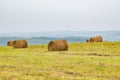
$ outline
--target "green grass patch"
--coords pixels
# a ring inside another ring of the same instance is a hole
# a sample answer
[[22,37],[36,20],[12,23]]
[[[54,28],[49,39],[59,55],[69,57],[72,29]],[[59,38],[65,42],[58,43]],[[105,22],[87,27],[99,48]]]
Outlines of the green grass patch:
[[104,42],[102,43],[73,43],[69,44],[69,50],[67,51],[50,51],[50,53],[47,49],[47,45],[32,45],[25,49],[14,49],[11,47],[0,47],[0,80],[120,80],[120,42]]

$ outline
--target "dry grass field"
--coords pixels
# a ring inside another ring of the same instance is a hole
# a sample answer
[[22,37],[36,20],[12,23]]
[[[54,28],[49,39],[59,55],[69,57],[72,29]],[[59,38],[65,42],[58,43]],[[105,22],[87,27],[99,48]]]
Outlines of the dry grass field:
[[0,48],[0,80],[120,80],[120,42],[104,42],[102,43],[73,43],[69,44],[69,50],[67,51],[48,51],[47,49],[47,45],[32,45],[25,49],[13,49],[12,47],[2,46]]

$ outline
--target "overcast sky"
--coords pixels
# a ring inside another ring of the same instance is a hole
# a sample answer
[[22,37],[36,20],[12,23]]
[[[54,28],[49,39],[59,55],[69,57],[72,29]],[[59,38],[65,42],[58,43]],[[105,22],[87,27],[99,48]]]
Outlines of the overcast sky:
[[68,31],[95,31],[114,30],[120,30],[120,0],[0,0],[0,32],[25,32],[52,31],[58,31],[56,30],[63,31],[61,30]]

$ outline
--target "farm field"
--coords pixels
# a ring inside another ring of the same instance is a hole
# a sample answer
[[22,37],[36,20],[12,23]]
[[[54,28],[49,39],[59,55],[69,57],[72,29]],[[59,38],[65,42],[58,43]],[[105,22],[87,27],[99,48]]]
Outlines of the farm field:
[[120,42],[104,42],[100,43],[70,43],[69,46],[69,50],[67,51],[49,51],[47,50],[47,46],[46,44],[42,45],[30,45],[28,48],[24,49],[13,49],[13,47],[4,46],[0,46],[0,80],[120,80]]

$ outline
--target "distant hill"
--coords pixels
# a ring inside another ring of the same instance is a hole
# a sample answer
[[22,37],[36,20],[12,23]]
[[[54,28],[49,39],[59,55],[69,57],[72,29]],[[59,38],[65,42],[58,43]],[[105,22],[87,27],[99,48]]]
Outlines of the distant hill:
[[7,41],[10,40],[20,39],[24,39],[28,40],[29,44],[47,44],[50,40],[65,39],[69,42],[85,42],[89,37],[101,35],[103,37],[104,41],[120,41],[120,31],[52,31],[54,32],[48,31],[50,32],[29,32],[19,33],[21,32],[17,33],[0,33],[0,45],[6,45]]

